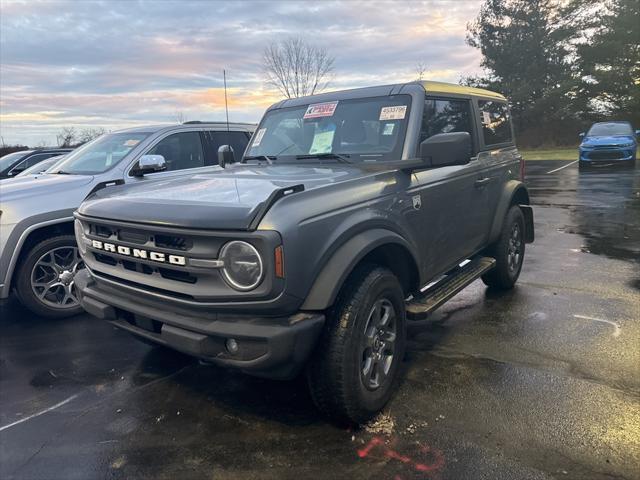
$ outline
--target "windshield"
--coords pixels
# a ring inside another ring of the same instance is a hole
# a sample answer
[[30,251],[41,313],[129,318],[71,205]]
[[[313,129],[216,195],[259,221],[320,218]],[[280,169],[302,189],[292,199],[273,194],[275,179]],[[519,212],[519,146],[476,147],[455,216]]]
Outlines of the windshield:
[[14,152],[6,155],[0,158],[0,172],[11,166],[15,162],[32,151],[20,151],[18,152]]
[[267,112],[253,138],[252,143],[245,157],[268,157],[279,160],[284,158],[299,161],[305,159],[338,157],[352,161],[379,161],[400,160],[409,113],[411,97],[407,95],[389,96],[335,101],[274,110]]
[[151,134],[138,132],[132,133],[121,133],[114,133],[103,135],[67,155],[64,161],[59,164],[50,173],[89,174],[96,174],[101,173],[109,169],[118,163],[136,146]]
[[630,125],[625,123],[602,123],[600,124],[594,124],[588,132],[587,136],[604,136],[627,135],[632,135],[633,133],[632,129]]
[[34,174],[38,174],[44,172],[51,167],[56,163],[64,158],[64,155],[56,156],[40,162],[24,170],[15,176],[20,177]]

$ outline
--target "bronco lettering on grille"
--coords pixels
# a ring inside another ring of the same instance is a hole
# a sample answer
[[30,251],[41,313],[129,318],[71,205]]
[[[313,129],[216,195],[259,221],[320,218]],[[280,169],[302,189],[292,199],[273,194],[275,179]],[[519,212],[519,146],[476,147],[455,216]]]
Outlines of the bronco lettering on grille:
[[92,240],[91,246],[96,249],[102,250],[106,252],[110,252],[142,259],[149,259],[157,262],[173,264],[174,265],[186,265],[186,258],[183,256],[167,254],[161,252],[151,251],[105,242],[97,240]]

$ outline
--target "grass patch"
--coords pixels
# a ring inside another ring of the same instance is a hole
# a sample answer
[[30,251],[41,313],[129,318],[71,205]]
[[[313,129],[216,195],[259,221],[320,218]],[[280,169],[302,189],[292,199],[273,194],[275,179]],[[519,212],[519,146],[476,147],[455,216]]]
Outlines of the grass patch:
[[578,160],[578,147],[562,147],[564,148],[546,149],[529,149],[531,150],[523,149],[519,151],[523,156],[525,160]]

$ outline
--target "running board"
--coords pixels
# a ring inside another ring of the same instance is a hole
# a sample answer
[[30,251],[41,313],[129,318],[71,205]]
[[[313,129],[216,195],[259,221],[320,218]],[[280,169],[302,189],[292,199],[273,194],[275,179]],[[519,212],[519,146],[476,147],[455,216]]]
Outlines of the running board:
[[456,269],[425,291],[413,297],[413,299],[406,304],[406,314],[408,320],[422,320],[439,307],[485,273],[494,267],[496,262],[494,258],[486,257],[476,257],[463,266]]

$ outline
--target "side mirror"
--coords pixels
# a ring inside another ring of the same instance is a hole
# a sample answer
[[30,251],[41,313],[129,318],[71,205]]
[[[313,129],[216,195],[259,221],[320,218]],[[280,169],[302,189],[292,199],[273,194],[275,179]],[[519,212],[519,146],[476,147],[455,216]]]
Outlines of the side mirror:
[[640,136],[640,130],[636,130],[635,132],[636,136]]
[[471,155],[471,135],[467,132],[452,132],[450,133],[436,134],[421,142],[420,147],[420,156],[426,166],[433,167],[438,167],[450,165],[463,165],[469,163]]
[[579,137],[582,138],[586,137],[585,136],[585,134],[586,133],[583,132],[579,133]]
[[235,163],[235,155],[234,151],[232,147],[228,145],[221,145],[219,148],[217,153],[218,157],[218,165],[224,169],[227,164]]
[[139,159],[137,167],[134,172],[134,176],[142,176],[146,174],[151,173],[163,171],[167,169],[166,160],[162,155],[144,155]]

